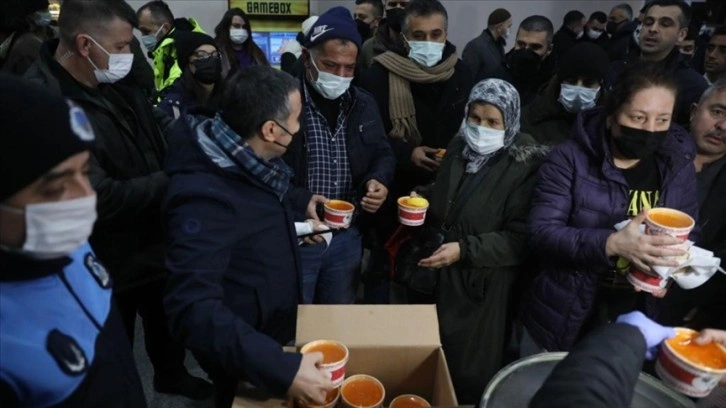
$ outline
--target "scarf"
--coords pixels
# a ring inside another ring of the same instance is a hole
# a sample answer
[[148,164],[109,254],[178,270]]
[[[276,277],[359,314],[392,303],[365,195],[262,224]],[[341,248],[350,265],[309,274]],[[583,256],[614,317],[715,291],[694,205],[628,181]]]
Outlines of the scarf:
[[224,122],[218,113],[212,120],[211,127],[211,131],[208,135],[241,169],[272,189],[281,201],[288,190],[292,175],[292,171],[279,157],[268,161],[260,158],[246,142],[232,129]]
[[388,51],[375,57],[374,61],[379,63],[389,71],[389,113],[392,124],[392,129],[389,134],[390,137],[411,143],[415,146],[419,146],[422,140],[420,132],[416,124],[415,107],[410,87],[410,82],[428,84],[442,82],[451,78],[455,72],[455,66],[458,60],[456,53],[453,54],[439,64],[431,68],[423,67],[407,58],[393,52]]

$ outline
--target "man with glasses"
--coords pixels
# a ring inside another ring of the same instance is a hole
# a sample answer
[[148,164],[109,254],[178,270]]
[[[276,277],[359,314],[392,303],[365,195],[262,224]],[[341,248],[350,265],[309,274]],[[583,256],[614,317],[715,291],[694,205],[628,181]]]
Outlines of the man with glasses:
[[162,293],[167,273],[164,264],[162,227],[160,221],[160,204],[168,183],[162,164],[166,155],[166,143],[145,95],[140,88],[121,83],[131,69],[134,55],[129,48],[136,19],[135,13],[126,2],[115,0],[66,0],[58,20],[60,39],[47,41],[43,46],[38,61],[26,72],[26,77],[71,100],[83,108],[88,116],[97,138],[90,160],[89,178],[96,193],[98,218],[90,242],[98,257],[105,265],[114,281],[113,291],[129,338],[133,342],[137,312],[141,316],[144,327],[146,349],[154,369],[154,388],[160,392],[179,394],[200,400],[211,395],[211,386],[206,382],[189,374],[184,366],[185,348],[171,338],[162,306]]

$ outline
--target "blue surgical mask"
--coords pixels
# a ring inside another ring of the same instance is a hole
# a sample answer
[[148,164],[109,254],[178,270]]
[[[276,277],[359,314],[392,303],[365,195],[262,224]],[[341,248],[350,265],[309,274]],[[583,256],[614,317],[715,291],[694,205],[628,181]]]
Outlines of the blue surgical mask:
[[567,112],[575,113],[595,107],[598,94],[600,90],[600,87],[594,89],[590,88],[562,83],[561,88],[560,95],[558,99]]
[[433,67],[442,59],[445,43],[432,42],[426,41],[410,41],[405,39],[409,46],[409,52],[408,57],[419,64],[426,67]]
[[158,38],[157,37],[163,27],[163,25],[159,27],[159,28],[155,34],[151,34],[145,35],[141,37],[141,41],[145,47],[149,52],[153,52],[154,51],[156,47],[158,42]]
[[34,21],[38,26],[43,27],[49,26],[52,20],[52,17],[50,11],[46,10],[42,11],[40,11],[36,12]]

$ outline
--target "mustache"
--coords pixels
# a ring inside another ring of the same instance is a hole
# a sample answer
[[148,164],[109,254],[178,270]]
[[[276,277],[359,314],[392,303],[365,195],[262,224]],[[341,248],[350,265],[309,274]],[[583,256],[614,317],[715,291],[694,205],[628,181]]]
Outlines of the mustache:
[[721,142],[726,142],[726,131],[722,131],[721,129],[716,129],[711,131],[710,131],[704,136],[709,137],[714,137],[719,138],[723,141]]

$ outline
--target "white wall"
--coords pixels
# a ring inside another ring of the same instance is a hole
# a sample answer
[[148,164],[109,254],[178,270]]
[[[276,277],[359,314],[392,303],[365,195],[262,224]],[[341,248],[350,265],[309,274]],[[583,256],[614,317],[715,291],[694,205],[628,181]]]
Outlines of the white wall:
[[[485,27],[488,16],[492,10],[500,7],[509,10],[513,17],[513,36],[520,22],[529,15],[538,14],[544,15],[552,20],[556,31],[561,26],[564,15],[571,10],[579,10],[587,16],[592,12],[599,10],[608,13],[613,6],[622,3],[627,3],[631,5],[636,15],[643,4],[644,0],[510,0],[506,1],[496,0],[442,0],[449,14],[449,39],[461,51],[467,42],[480,34]],[[214,28],[228,7],[228,2],[224,0],[166,0],[177,17],[187,16],[198,20],[207,33],[212,33]],[[310,9],[312,14],[319,14],[332,7],[340,5],[353,8],[354,0],[310,0]],[[129,0],[128,3],[136,10],[147,1],[141,0]]]

